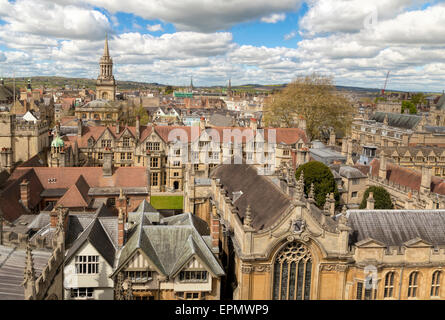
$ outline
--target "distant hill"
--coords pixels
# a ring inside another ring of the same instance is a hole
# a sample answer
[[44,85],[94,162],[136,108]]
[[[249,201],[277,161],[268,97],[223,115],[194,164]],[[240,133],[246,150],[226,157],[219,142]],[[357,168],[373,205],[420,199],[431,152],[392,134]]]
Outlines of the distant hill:
[[[96,79],[77,78],[73,78],[53,76],[37,76],[33,77],[21,77],[15,78],[16,88],[25,88],[29,79],[31,79],[32,85],[35,88],[44,86],[47,88],[58,88],[68,86],[72,88],[84,88],[95,89],[96,85]],[[133,81],[125,81],[117,80],[118,89],[123,90],[133,90],[155,88],[155,87],[162,88],[167,86],[167,85],[156,83],[152,83]],[[264,85],[258,84],[242,84],[244,85],[232,86],[232,89],[238,91],[270,91],[285,88],[287,84]],[[341,90],[365,93],[375,93],[380,91],[380,89],[374,88],[366,88],[350,86],[336,86],[337,90]],[[223,89],[227,87],[223,85],[221,86],[197,87],[198,88]],[[13,78],[4,78],[6,85],[13,85]],[[396,92],[403,92],[398,90],[392,90],[388,89],[387,91]],[[183,86],[174,86],[177,87],[185,87]]]

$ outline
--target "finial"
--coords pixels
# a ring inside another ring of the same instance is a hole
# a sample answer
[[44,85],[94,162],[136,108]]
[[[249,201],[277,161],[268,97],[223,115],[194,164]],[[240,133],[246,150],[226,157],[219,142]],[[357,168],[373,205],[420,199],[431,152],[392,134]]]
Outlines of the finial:
[[35,275],[34,262],[33,260],[31,246],[29,240],[26,247],[26,262],[24,274],[24,280],[23,285],[26,285],[29,281],[32,285],[34,283],[36,278]]
[[311,201],[315,201],[315,197],[314,199],[315,195],[314,188],[314,183],[311,183],[310,190],[308,195],[308,199]]

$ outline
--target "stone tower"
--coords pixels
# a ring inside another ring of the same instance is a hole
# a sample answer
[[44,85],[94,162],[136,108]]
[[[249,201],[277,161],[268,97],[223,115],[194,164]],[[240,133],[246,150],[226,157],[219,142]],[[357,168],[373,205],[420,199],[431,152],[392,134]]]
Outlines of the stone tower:
[[104,53],[100,61],[100,73],[96,83],[96,99],[104,99],[106,100],[115,101],[116,91],[116,82],[113,75],[113,62],[111,57],[110,57],[108,45],[108,36],[106,36],[104,48]]

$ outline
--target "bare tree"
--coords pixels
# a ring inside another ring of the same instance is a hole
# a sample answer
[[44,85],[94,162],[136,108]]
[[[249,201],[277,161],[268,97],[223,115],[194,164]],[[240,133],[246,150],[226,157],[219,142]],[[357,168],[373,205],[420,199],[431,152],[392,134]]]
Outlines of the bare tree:
[[284,89],[280,92],[269,97],[264,108],[264,118],[266,126],[285,127],[299,127],[300,120],[304,120],[306,124],[306,133],[312,139],[321,139],[323,131],[332,128],[339,133],[345,134],[349,129],[352,121],[353,109],[352,103],[347,97],[337,90],[333,84],[332,78],[321,76],[313,73],[312,75],[298,78],[292,82]]

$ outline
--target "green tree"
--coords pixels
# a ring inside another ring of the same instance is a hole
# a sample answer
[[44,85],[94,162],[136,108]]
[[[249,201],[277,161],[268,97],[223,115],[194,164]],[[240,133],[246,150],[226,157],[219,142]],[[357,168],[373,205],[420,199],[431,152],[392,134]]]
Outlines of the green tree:
[[426,97],[424,93],[415,93],[411,98],[411,102],[416,106],[420,105],[421,104],[425,104],[426,102]]
[[402,102],[401,113],[405,113],[405,109],[408,109],[410,114],[417,114],[417,110],[416,106],[413,102],[409,101],[404,101]]
[[304,190],[306,195],[309,194],[312,182],[314,185],[314,196],[316,203],[317,207],[323,208],[326,199],[326,195],[333,192],[336,202],[336,206],[340,205],[339,204],[339,198],[340,198],[337,186],[333,175],[330,169],[324,164],[320,162],[316,161],[312,161],[300,166],[296,171],[296,177],[298,180],[303,170],[304,174],[304,184],[305,182]]
[[345,134],[352,122],[352,116],[354,112],[353,106],[350,100],[334,86],[332,78],[321,76],[313,73],[312,75],[298,78],[289,84],[282,90],[278,93],[271,95],[266,101],[264,109],[264,119],[266,126],[281,127],[297,127],[299,124],[299,119],[304,119],[306,123],[306,132],[310,139],[321,139],[323,130],[334,128],[336,132]]
[[164,94],[168,95],[172,93],[173,93],[174,90],[172,86],[169,85],[165,88],[164,93]]
[[150,119],[149,120],[149,116],[145,108],[141,107],[143,106],[141,104],[140,107],[135,110],[136,115],[140,117],[140,124],[143,125],[147,125]]
[[375,201],[374,206],[375,209],[393,209],[394,207],[393,203],[392,203],[390,195],[386,189],[382,187],[372,186],[367,188],[364,194],[359,208],[361,209],[365,209],[367,205],[367,201],[369,194],[369,192],[373,192],[373,197]]

